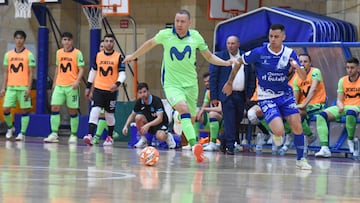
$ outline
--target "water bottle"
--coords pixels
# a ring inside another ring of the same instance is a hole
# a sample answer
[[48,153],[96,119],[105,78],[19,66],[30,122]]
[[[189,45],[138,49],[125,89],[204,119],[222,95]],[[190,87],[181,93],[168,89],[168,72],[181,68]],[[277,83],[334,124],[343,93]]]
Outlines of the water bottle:
[[359,160],[359,141],[358,137],[355,137],[354,140],[354,149],[353,156],[354,160]]

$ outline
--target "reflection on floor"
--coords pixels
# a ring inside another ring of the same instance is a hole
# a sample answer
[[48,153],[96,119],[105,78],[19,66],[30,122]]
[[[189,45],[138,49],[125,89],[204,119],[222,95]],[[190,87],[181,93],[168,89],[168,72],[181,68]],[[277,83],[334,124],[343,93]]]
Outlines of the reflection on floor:
[[199,164],[194,160],[191,151],[167,150],[160,150],[160,160],[156,166],[150,167],[141,164],[138,157],[139,150],[126,147],[124,143],[118,143],[113,147],[105,148],[101,146],[87,147],[80,140],[78,145],[68,145],[65,138],[58,144],[43,144],[41,138],[27,138],[26,143],[6,141],[2,138],[0,142],[0,202],[99,202],[103,203],[110,202],[177,202],[181,203],[194,202],[200,203],[217,202],[250,202],[254,203],[273,202],[360,202],[360,162],[345,158],[317,159],[309,155],[309,162],[313,167],[313,171],[302,171],[295,168],[295,155],[273,156],[269,153],[258,155],[252,152],[239,153],[233,156],[222,154],[218,152],[206,152],[207,161]]

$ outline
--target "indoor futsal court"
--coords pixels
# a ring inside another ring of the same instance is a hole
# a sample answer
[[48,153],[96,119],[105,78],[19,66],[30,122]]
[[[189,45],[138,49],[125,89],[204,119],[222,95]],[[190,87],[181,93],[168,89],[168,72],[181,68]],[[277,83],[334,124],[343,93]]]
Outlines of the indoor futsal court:
[[272,156],[271,152],[258,155],[252,152],[239,153],[233,156],[223,154],[219,152],[205,153],[209,161],[198,164],[190,151],[168,150],[159,150],[160,154],[159,162],[154,166],[145,166],[139,160],[138,149],[129,148],[122,143],[117,143],[114,147],[106,148],[99,146],[88,147],[82,144],[74,145],[68,145],[65,137],[57,144],[44,144],[40,138],[28,137],[25,142],[12,142],[1,139],[0,144],[1,155],[0,165],[1,177],[0,202],[12,203],[33,202],[59,202],[63,203],[88,202],[131,202],[135,203],[152,202],[167,202],[178,203],[196,202],[200,203],[223,202],[249,202],[253,203],[274,202],[358,202],[360,196],[359,189],[359,163],[346,158],[315,159],[313,155],[309,155],[309,162],[313,167],[312,171],[296,170],[295,165],[295,159],[294,155],[278,156]]

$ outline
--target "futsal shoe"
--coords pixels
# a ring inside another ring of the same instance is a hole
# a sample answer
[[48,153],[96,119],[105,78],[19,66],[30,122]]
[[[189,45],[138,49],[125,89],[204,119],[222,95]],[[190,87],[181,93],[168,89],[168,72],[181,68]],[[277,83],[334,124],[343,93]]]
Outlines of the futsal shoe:
[[353,153],[354,151],[354,144],[353,140],[349,140],[348,138],[347,142],[350,153]]
[[206,151],[216,151],[217,149],[217,147],[215,143],[214,142],[210,142],[206,147],[205,146],[203,150]]
[[328,147],[329,146],[322,146],[319,152],[315,153],[315,157],[323,157],[327,158],[331,157],[331,153]]
[[47,143],[57,143],[59,142],[58,138],[58,134],[54,132],[52,132],[48,137],[43,139],[44,142]]
[[309,164],[308,163],[307,159],[305,158],[301,158],[301,159],[296,161],[296,166],[298,169],[305,170],[311,170],[312,168],[313,167]]
[[88,135],[85,135],[83,139],[86,144],[90,146],[94,145],[93,144],[92,137],[90,134],[86,134]]
[[96,135],[93,137],[93,144],[96,144],[94,145],[99,144],[100,140],[100,136]]
[[24,135],[21,133],[19,133],[15,139],[17,141],[24,141],[25,139],[25,135]]
[[192,148],[192,150],[197,162],[199,163],[204,161],[203,150],[203,148],[201,144],[195,144]]
[[188,145],[182,146],[182,150],[191,150],[192,149],[190,145],[191,144],[186,144]]
[[105,142],[104,140],[103,146],[112,146],[113,144],[113,139],[109,136],[107,136]]
[[170,132],[166,133],[168,134],[168,136],[166,140],[166,142],[168,146],[169,149],[173,149],[176,148],[176,144],[173,136]]
[[147,145],[147,140],[145,136],[141,136],[139,141],[133,146],[136,148],[145,148]]
[[6,139],[9,139],[13,136],[14,128],[9,128],[7,131],[6,135]]
[[72,134],[71,134],[68,141],[69,144],[77,144],[77,136]]

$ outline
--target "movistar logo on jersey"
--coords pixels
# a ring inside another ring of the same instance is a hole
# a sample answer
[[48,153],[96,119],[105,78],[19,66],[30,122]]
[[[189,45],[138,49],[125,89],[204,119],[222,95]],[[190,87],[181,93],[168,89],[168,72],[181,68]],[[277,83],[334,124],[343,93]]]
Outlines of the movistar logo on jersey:
[[69,68],[69,72],[70,71],[72,70],[71,65],[71,63],[67,63],[65,67],[64,64],[61,64],[60,67],[61,72],[66,73]]
[[358,93],[354,95],[346,94],[346,98],[355,98],[359,97],[360,99],[360,93]]
[[102,67],[100,67],[100,76],[105,76],[106,77],[110,72],[110,75],[113,75],[113,69],[110,65],[106,70]]
[[21,72],[23,72],[23,64],[21,63],[20,62],[17,68],[14,64],[11,64],[10,69],[10,71],[14,71],[12,72],[17,73],[21,68]]
[[190,58],[192,53],[191,54],[192,50],[191,52],[191,47],[187,45],[184,49],[183,52],[177,51],[179,50],[175,47],[172,47],[170,50],[170,56],[172,61],[174,61],[173,55],[174,56],[175,56],[177,60],[182,61],[185,57],[185,56],[188,52],[188,58]]

